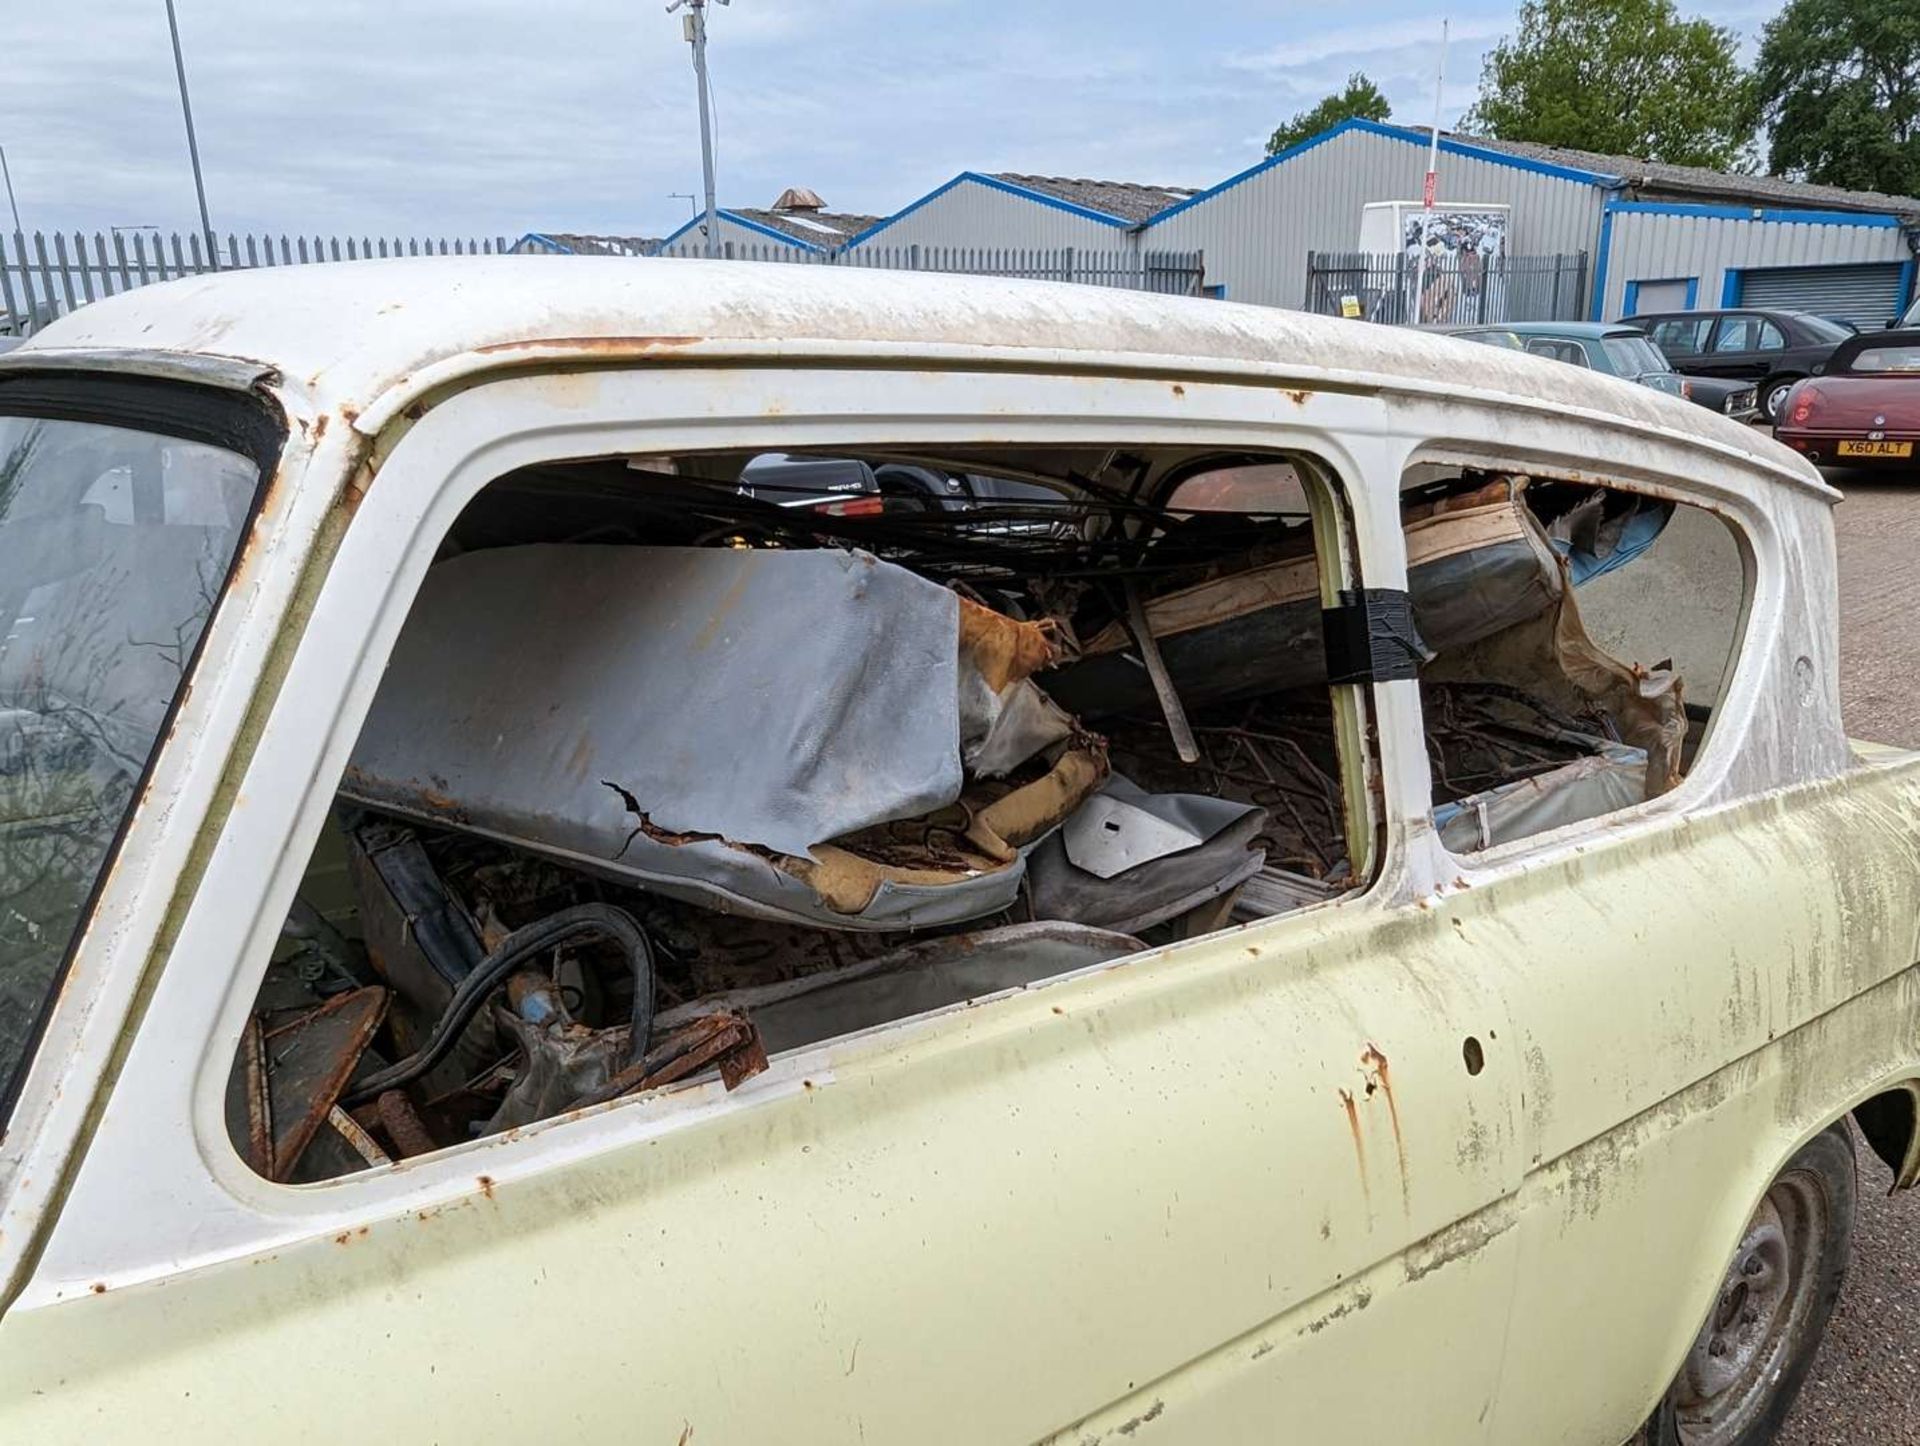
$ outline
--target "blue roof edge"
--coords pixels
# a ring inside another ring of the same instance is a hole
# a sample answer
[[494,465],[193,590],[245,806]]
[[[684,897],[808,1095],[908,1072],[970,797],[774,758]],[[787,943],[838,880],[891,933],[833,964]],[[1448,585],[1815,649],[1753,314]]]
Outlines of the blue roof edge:
[[[745,229],[757,232],[786,245],[817,252],[823,252],[830,249],[757,222],[724,208],[716,208],[716,219],[722,218]],[[656,254],[672,244],[680,237],[701,224],[705,219],[703,213],[694,217],[659,242],[656,248]]]
[[[1223,181],[1155,214],[1141,225],[1151,227],[1344,134],[1355,131],[1427,147],[1430,143],[1429,134],[1355,116],[1267,158]],[[1441,136],[1440,152],[1613,190],[1626,186],[1625,177],[1556,165]]]
[[1144,224],[1082,206],[982,173],[968,170],[960,173],[940,186],[843,243],[844,249],[857,246],[958,186],[969,182],[1040,203],[1046,206],[1117,228],[1129,228]]
[[1895,213],[1758,207],[1747,205],[1726,205],[1608,200],[1606,209],[1613,213],[1664,215],[1718,219],[1731,219],[1782,224],[1849,225],[1876,228],[1894,228],[1903,223]]

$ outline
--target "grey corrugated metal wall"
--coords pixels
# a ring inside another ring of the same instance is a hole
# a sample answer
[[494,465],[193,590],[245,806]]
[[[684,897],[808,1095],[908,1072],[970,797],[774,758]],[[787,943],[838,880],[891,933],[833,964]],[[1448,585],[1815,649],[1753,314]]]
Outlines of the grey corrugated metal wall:
[[[1308,251],[1351,251],[1358,247],[1362,208],[1370,202],[1420,199],[1427,158],[1424,145],[1359,129],[1346,131],[1267,169],[1245,177],[1149,226],[1142,243],[1149,247],[1205,250],[1209,285],[1225,284],[1228,299],[1299,308],[1304,302]],[[1512,208],[1507,250],[1514,255],[1550,255],[1594,250],[1604,192],[1593,184],[1442,149],[1437,185],[1441,204],[1502,203]]]
[[1037,200],[1003,191],[970,179],[965,179],[872,234],[871,245],[895,248],[913,245],[973,248],[1031,248],[1088,247],[1109,250],[1133,247],[1133,233],[1129,228],[1103,223]]
[[1608,227],[1601,318],[1611,320],[1621,316],[1627,282],[1697,277],[1696,307],[1711,308],[1722,305],[1728,271],[1755,268],[1907,261],[1909,254],[1899,226],[1884,217],[1862,217],[1861,223],[1764,221],[1736,215],[1705,215],[1641,209],[1630,205],[1613,207]]

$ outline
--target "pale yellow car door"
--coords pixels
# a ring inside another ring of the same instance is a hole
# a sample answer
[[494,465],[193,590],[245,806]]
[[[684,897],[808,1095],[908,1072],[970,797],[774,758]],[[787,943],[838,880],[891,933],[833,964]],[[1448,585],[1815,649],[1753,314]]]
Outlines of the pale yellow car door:
[[436,1205],[394,1212],[354,1183],[308,1190],[272,1218],[273,1247],[218,1266],[156,1262],[148,1279],[124,1286],[39,1284],[0,1321],[0,1418],[8,1440],[93,1442],[104,1428],[182,1442],[216,1429],[250,1439],[523,1440],[556,1410],[524,1366],[528,1331],[564,1342],[567,1439],[594,1441],[1080,1440],[1130,1425],[1129,1440],[1315,1440],[1364,1420],[1396,1440],[1483,1441],[1498,1387],[1516,1261],[1511,1200],[1521,1133],[1513,1109],[1523,1072],[1499,1003],[1469,969],[1450,916],[1360,901],[1148,955],[785,1067],[741,1087],[728,1108],[670,1097],[632,1108],[657,1126],[645,1139],[589,1152],[569,1145],[565,1129],[466,1154],[467,1184]]
[[[1406,889],[1403,825],[1388,823],[1377,879],[1366,893],[788,1057],[733,1092],[698,1083],[320,1187],[271,1186],[222,1149],[166,1153],[183,1117],[215,1110],[231,1051],[187,1026],[246,1005],[252,982],[229,978],[243,949],[269,945],[293,886],[282,860],[310,848],[352,729],[406,604],[385,581],[422,572],[452,509],[487,480],[491,449],[560,456],[687,444],[583,417],[582,389],[525,377],[466,392],[416,421],[347,528],[181,926],[146,1016],[32,1277],[0,1323],[0,1438],[36,1441],[278,1439],[673,1441],[1321,1440],[1362,1427],[1386,1439],[1478,1443],[1492,1431],[1515,1278],[1525,1062],[1478,934]],[[1040,440],[1084,394],[1031,375],[948,384],[902,369],[842,378],[743,371],[718,390],[693,373],[598,375],[590,400],[611,418],[737,413],[738,435],[778,448],[777,418],[811,387],[919,417]],[[1269,416],[1269,391],[1109,380],[1103,405],[1150,424],[1160,410]],[[1404,714],[1416,685],[1403,680],[1368,690]],[[1403,560],[1375,551],[1368,575],[1390,578]]]

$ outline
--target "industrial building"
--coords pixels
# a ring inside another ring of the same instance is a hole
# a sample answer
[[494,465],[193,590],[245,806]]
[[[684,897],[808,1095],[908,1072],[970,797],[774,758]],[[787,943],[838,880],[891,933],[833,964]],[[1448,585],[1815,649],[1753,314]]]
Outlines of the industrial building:
[[[1801,308],[1881,326],[1914,298],[1916,250],[1920,250],[1920,200],[1443,133],[1439,146],[1438,205],[1441,211],[1499,216],[1504,258],[1579,258],[1580,284],[1554,290],[1557,314],[1610,319],[1639,310],[1747,305]],[[1309,257],[1361,253],[1363,217],[1386,202],[1417,210],[1428,158],[1429,132],[1357,119],[1344,122],[1205,190],[966,171],[888,218],[848,233],[845,249],[906,245],[975,248],[1078,246],[1203,253],[1208,294],[1294,309],[1309,304]]]
[[971,171],[962,173],[891,216],[875,222],[851,239],[849,247],[944,247],[1136,249],[1144,223],[1195,193],[1192,188],[1005,173],[985,174]]

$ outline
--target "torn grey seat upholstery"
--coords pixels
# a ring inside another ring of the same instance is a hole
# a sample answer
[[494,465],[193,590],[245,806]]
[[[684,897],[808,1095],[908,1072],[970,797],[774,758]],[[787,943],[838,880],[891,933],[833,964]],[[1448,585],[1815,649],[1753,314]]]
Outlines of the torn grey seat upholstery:
[[1595,752],[1552,771],[1518,780],[1435,807],[1432,818],[1446,847],[1457,853],[1473,852],[1584,821],[1631,806],[1644,798],[1648,761],[1645,749],[1594,739]]
[[[1029,851],[1105,777],[1104,751],[1026,695],[1026,675],[1053,657],[1044,630],[984,609],[909,571],[855,551],[537,545],[477,551],[432,567],[397,645],[348,770],[343,795],[368,806],[495,838],[587,871],[713,908],[842,928],[901,929],[953,923],[1001,911],[1016,897]],[[1001,778],[968,771],[965,756],[987,762]]]
[[1150,794],[1116,773],[1035,851],[1028,867],[1032,902],[1036,914],[1134,934],[1177,916],[1232,890],[1262,869],[1267,856],[1255,841],[1267,818],[1262,808],[1210,795],[1181,793]]

